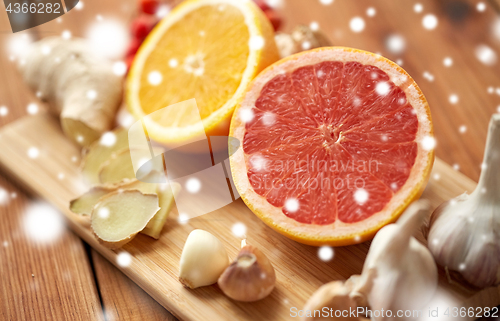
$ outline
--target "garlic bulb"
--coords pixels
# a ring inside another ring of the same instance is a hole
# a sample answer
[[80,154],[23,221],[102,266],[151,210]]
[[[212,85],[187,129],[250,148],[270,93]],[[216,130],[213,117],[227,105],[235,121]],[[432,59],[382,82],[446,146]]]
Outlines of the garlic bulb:
[[179,280],[185,287],[194,288],[210,285],[216,283],[219,277],[229,264],[229,258],[223,244],[217,238],[207,231],[196,229],[190,233],[187,239],[182,252],[180,262],[180,267]]
[[[371,310],[411,310],[423,308],[431,299],[437,289],[438,276],[437,269],[431,254],[428,249],[416,240],[412,235],[422,224],[429,213],[429,204],[425,201],[419,201],[412,204],[399,219],[397,223],[388,225],[381,229],[374,238],[364,264],[361,276],[356,282],[351,295],[360,302],[367,302]],[[372,318],[376,320],[408,320],[408,318],[399,318],[394,314],[392,317],[383,316]]]
[[500,114],[494,114],[491,119],[483,164],[483,168],[478,185],[471,195],[464,194],[439,206],[432,215],[428,237],[428,246],[437,263],[442,266],[459,272],[468,283],[480,288],[496,285],[500,283],[500,132]]
[[290,34],[280,32],[275,35],[275,41],[281,58],[283,58],[302,51],[327,46],[332,46],[331,42],[323,32],[319,30],[314,30],[307,26],[303,25],[298,25],[292,30]]

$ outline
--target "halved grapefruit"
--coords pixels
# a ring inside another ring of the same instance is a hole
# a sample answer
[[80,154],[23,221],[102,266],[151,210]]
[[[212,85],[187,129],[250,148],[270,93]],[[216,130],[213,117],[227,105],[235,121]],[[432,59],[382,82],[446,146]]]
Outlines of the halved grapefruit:
[[231,156],[231,168],[236,187],[247,206],[270,227],[290,238],[305,244],[343,246],[362,242],[372,237],[381,227],[396,220],[406,207],[421,194],[429,176],[434,158],[432,121],[428,104],[418,86],[404,70],[394,63],[376,54],[350,48],[328,47],[300,53],[281,60],[264,70],[252,83],[234,113],[229,134],[240,140],[242,147]]

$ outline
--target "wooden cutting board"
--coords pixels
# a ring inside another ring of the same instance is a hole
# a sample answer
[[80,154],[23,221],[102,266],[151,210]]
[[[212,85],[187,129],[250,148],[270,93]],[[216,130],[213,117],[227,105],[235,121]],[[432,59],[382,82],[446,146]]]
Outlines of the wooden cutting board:
[[[0,165],[3,171],[24,187],[51,203],[63,213],[73,231],[120,269],[162,305],[179,318],[185,320],[293,320],[290,310],[293,306],[300,310],[313,292],[324,283],[334,280],[342,280],[360,272],[369,247],[367,243],[335,249],[334,259],[329,262],[322,262],[317,255],[317,248],[300,244],[283,237],[266,226],[239,200],[214,212],[192,219],[185,226],[177,223],[177,209],[173,210],[159,240],[155,240],[140,234],[133,241],[116,251],[109,250],[98,243],[87,226],[68,210],[68,202],[83,192],[79,170],[80,151],[62,133],[56,120],[47,115],[42,115],[28,116],[0,129]],[[190,290],[183,287],[177,280],[181,250],[188,235],[193,229],[201,228],[214,234],[223,242],[231,258],[235,256],[239,250],[241,240],[232,234],[231,228],[237,221],[247,225],[247,242],[260,248],[271,260],[276,270],[277,282],[275,290],[266,299],[253,303],[239,303],[226,298],[216,285]],[[471,192],[475,187],[475,183],[437,158],[430,181],[422,197],[430,200],[433,207],[466,191]],[[487,289],[479,292],[454,282],[450,283],[444,271],[440,271],[440,294],[446,296],[446,304],[459,307],[492,307],[500,304],[500,287]],[[118,266],[117,255],[123,251],[131,253],[132,263],[126,267]],[[28,158],[28,149],[35,147],[40,152],[37,158]]]

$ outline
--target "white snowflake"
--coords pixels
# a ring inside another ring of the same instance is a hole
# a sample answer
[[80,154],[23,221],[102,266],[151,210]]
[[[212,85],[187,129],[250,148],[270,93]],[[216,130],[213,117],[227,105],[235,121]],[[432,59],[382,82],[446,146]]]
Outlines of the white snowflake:
[[431,82],[434,81],[434,75],[433,75],[429,72],[428,71],[424,71],[423,76],[425,78],[429,81]]
[[0,116],[3,117],[7,115],[9,111],[7,107],[5,106],[0,106]]
[[187,191],[194,194],[194,193],[198,193],[200,190],[202,185],[200,180],[192,177],[193,178],[190,178],[186,181],[185,186]]
[[321,246],[318,250],[318,256],[322,261],[327,262],[332,260],[334,256],[334,251],[332,247],[328,246]]
[[406,43],[405,38],[398,34],[392,34],[387,38],[386,42],[386,46],[389,51],[394,54],[400,54],[404,51],[406,47]]
[[376,9],[372,7],[369,7],[366,12],[367,16],[372,17],[374,17],[376,14]]
[[70,31],[68,30],[64,30],[66,31],[63,31],[61,35],[63,39],[67,40],[71,38],[72,35]]
[[387,95],[390,91],[390,85],[386,82],[380,82],[376,85],[375,90],[379,95],[383,96]]
[[23,225],[26,236],[35,241],[43,243],[51,242],[59,238],[64,229],[64,223],[62,215],[53,207],[45,203],[34,203],[29,205],[23,216]]
[[130,41],[128,27],[123,21],[111,19],[106,19],[101,21],[92,22],[86,32],[85,37],[89,44],[90,49],[100,56],[110,59],[118,59],[124,56]]
[[179,213],[178,220],[179,224],[186,224],[189,220],[189,215],[188,215],[185,213]]
[[171,58],[169,61],[169,66],[172,68],[174,68],[178,66],[178,60],[174,58]]
[[242,122],[247,123],[253,120],[254,117],[254,113],[252,109],[248,108],[241,108],[239,112],[239,116]]
[[497,55],[495,51],[488,46],[483,44],[481,44],[476,47],[475,52],[476,58],[482,63],[486,65],[490,66],[495,64],[497,60]]
[[366,203],[367,200],[368,202],[369,197],[369,193],[364,189],[360,188],[359,190],[358,188],[354,194],[354,198],[356,202],[360,205],[362,205]]
[[350,20],[350,25],[349,23],[350,28],[353,32],[358,33],[364,30],[365,26],[365,21],[360,17],[355,17]]
[[151,85],[156,86],[160,84],[162,82],[163,78],[162,74],[158,71],[151,71],[148,75],[148,81]]
[[321,4],[325,5],[329,5],[333,3],[335,1],[333,0],[319,0]]
[[115,133],[111,132],[105,132],[101,137],[99,143],[104,146],[110,147],[115,145],[117,138]]
[[319,26],[318,22],[314,21],[312,22],[311,22],[309,26],[311,30],[315,31],[319,30]]
[[249,46],[251,50],[259,50],[263,48],[265,44],[265,39],[261,36],[251,36],[249,42]]
[[121,267],[129,267],[132,262],[132,256],[127,252],[123,251],[118,254],[116,260],[117,258],[117,264]]
[[293,213],[297,211],[298,211],[299,207],[299,203],[297,199],[295,198],[290,198],[286,200],[285,205],[285,209],[289,212]]
[[246,236],[247,228],[245,224],[240,222],[233,224],[231,231],[232,230],[233,235],[234,235],[237,237],[241,238]]
[[3,205],[8,203],[9,197],[8,192],[4,189],[0,187],[0,205]]
[[91,89],[86,92],[86,97],[90,100],[95,100],[97,98],[97,94],[98,95],[96,90]]
[[430,136],[427,136],[423,138],[421,144],[424,150],[432,150],[434,149],[436,145],[436,141],[435,138]]
[[127,65],[122,61],[118,61],[114,63],[112,69],[113,67],[113,73],[118,76],[124,76],[127,71]]
[[39,150],[35,147],[30,147],[27,152],[29,158],[35,159],[36,158],[39,156]]
[[432,30],[436,28],[438,24],[438,20],[436,16],[432,14],[428,14],[424,16],[422,20],[422,23],[425,29]]

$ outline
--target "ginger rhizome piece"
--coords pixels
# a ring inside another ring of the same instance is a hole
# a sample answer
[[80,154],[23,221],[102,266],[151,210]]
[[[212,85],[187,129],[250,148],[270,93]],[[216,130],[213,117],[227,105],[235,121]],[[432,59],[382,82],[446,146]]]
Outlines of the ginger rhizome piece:
[[122,99],[123,86],[121,77],[114,74],[111,62],[102,59],[91,52],[87,43],[82,39],[65,40],[59,37],[47,37],[31,45],[26,55],[21,61],[19,67],[25,81],[37,94],[44,101],[48,103],[50,111],[60,117],[62,129],[68,137],[82,146],[87,147],[104,133],[112,128],[115,116]]

